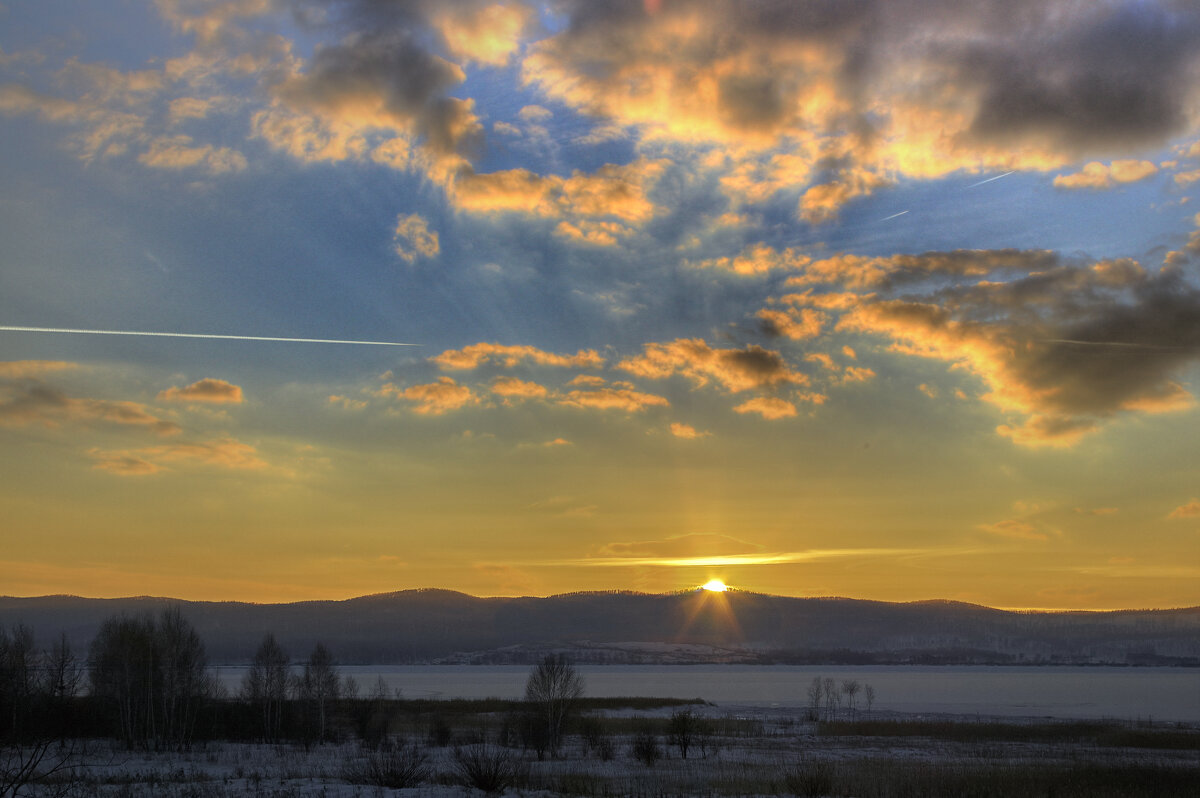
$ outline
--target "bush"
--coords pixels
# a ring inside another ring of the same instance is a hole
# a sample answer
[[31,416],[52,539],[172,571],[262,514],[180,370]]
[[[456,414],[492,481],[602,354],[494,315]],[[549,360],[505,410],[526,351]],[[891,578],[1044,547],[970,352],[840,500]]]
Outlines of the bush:
[[455,772],[459,781],[465,786],[482,790],[488,793],[499,793],[510,787],[519,787],[528,779],[529,769],[527,763],[520,759],[512,750],[496,745],[482,743],[454,749]]
[[788,792],[798,796],[815,798],[819,796],[827,796],[834,793],[835,772],[831,764],[822,762],[800,763],[785,770],[784,775],[784,784]]
[[349,783],[400,789],[415,787],[428,780],[430,772],[426,750],[415,744],[400,743],[396,745],[383,745],[377,750],[371,752],[363,759],[347,763],[343,771],[343,778]]
[[636,733],[633,740],[631,751],[635,759],[647,766],[653,766],[663,755],[656,735],[649,728],[643,728]]

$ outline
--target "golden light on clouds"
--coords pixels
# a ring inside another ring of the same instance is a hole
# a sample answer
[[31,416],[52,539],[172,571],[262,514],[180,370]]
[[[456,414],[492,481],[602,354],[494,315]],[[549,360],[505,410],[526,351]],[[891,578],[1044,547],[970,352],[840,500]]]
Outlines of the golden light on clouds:
[[[1005,606],[1171,606],[1200,604],[1195,540],[1200,354],[1200,5],[1178,2],[771,0],[377,2],[370,0],[76,4],[70,24],[34,2],[10,9],[0,30],[1,237],[6,261],[0,316],[0,501],[13,563],[38,564],[23,590],[150,592],[177,583],[208,599],[353,595],[424,583],[468,591],[670,590],[716,577],[767,591],[903,600],[943,598]],[[288,551],[269,574],[254,574],[285,538]]]

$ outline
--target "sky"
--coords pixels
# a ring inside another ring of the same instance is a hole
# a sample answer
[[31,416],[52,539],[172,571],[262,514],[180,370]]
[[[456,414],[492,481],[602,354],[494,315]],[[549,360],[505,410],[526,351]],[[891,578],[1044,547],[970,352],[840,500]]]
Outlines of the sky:
[[[1200,606],[1200,6],[1190,0],[182,0],[0,0],[0,327],[0,593],[262,601],[334,599],[427,586],[485,595],[544,595],[583,590],[676,591],[717,579],[751,592],[904,601],[943,598],[1011,608],[1101,609]],[[405,346],[45,332],[20,327],[401,343]]]

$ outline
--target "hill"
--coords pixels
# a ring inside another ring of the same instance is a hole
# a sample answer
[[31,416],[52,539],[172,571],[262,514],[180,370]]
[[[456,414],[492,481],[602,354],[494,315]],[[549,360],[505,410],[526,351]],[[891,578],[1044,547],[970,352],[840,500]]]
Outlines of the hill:
[[66,596],[27,598],[0,597],[0,627],[23,623],[34,628],[40,647],[65,633],[77,651],[85,651],[102,620],[113,615],[153,612],[178,604],[203,637],[213,663],[246,663],[265,633],[270,631],[297,657],[320,641],[329,645],[343,663],[386,664],[438,662],[526,663],[549,651],[568,651],[581,662],[734,662],[819,664],[836,663],[947,663],[1200,665],[1200,608],[1098,612],[1014,612],[948,601],[895,603],[837,598],[794,598],[735,591],[717,594],[700,591],[669,594],[618,592],[566,594],[548,597],[480,598],[446,590],[420,589],[334,601],[265,604],[184,601],[153,597],[94,599]]

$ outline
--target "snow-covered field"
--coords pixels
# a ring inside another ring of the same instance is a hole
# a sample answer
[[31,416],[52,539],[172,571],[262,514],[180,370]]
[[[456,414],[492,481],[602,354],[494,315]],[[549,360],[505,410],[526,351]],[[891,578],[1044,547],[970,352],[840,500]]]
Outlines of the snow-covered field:
[[[1101,745],[1092,740],[1042,742],[1023,740],[958,741],[915,736],[893,737],[818,734],[817,726],[798,712],[751,706],[704,706],[693,709],[712,725],[702,748],[695,742],[685,760],[665,736],[665,720],[672,710],[606,712],[612,758],[606,761],[582,734],[568,737],[558,758],[539,761],[534,753],[491,745],[487,750],[525,771],[518,785],[503,792],[509,796],[584,795],[847,795],[848,774],[874,773],[877,781],[906,768],[921,777],[937,779],[936,774],[991,774],[1047,770],[1129,769],[1171,774],[1161,795],[1190,794],[1170,789],[1178,779],[1200,786],[1200,749]],[[414,734],[405,750],[423,759],[424,772],[419,785],[401,790],[362,782],[365,768],[377,754],[355,743],[316,745],[210,742],[177,752],[133,752],[107,740],[84,742],[55,782],[22,791],[19,795],[112,796],[116,798],[205,798],[209,796],[359,798],[386,796],[462,796],[483,793],[463,785],[453,746],[436,747]],[[661,758],[648,765],[633,754],[639,723],[655,723],[656,741]],[[495,735],[497,726],[484,717],[485,729],[454,731],[460,741]],[[1196,726],[1158,726],[1168,734],[1200,736]],[[875,720],[917,719],[892,713],[873,713]],[[984,723],[986,718],[953,718],[960,723]]]

